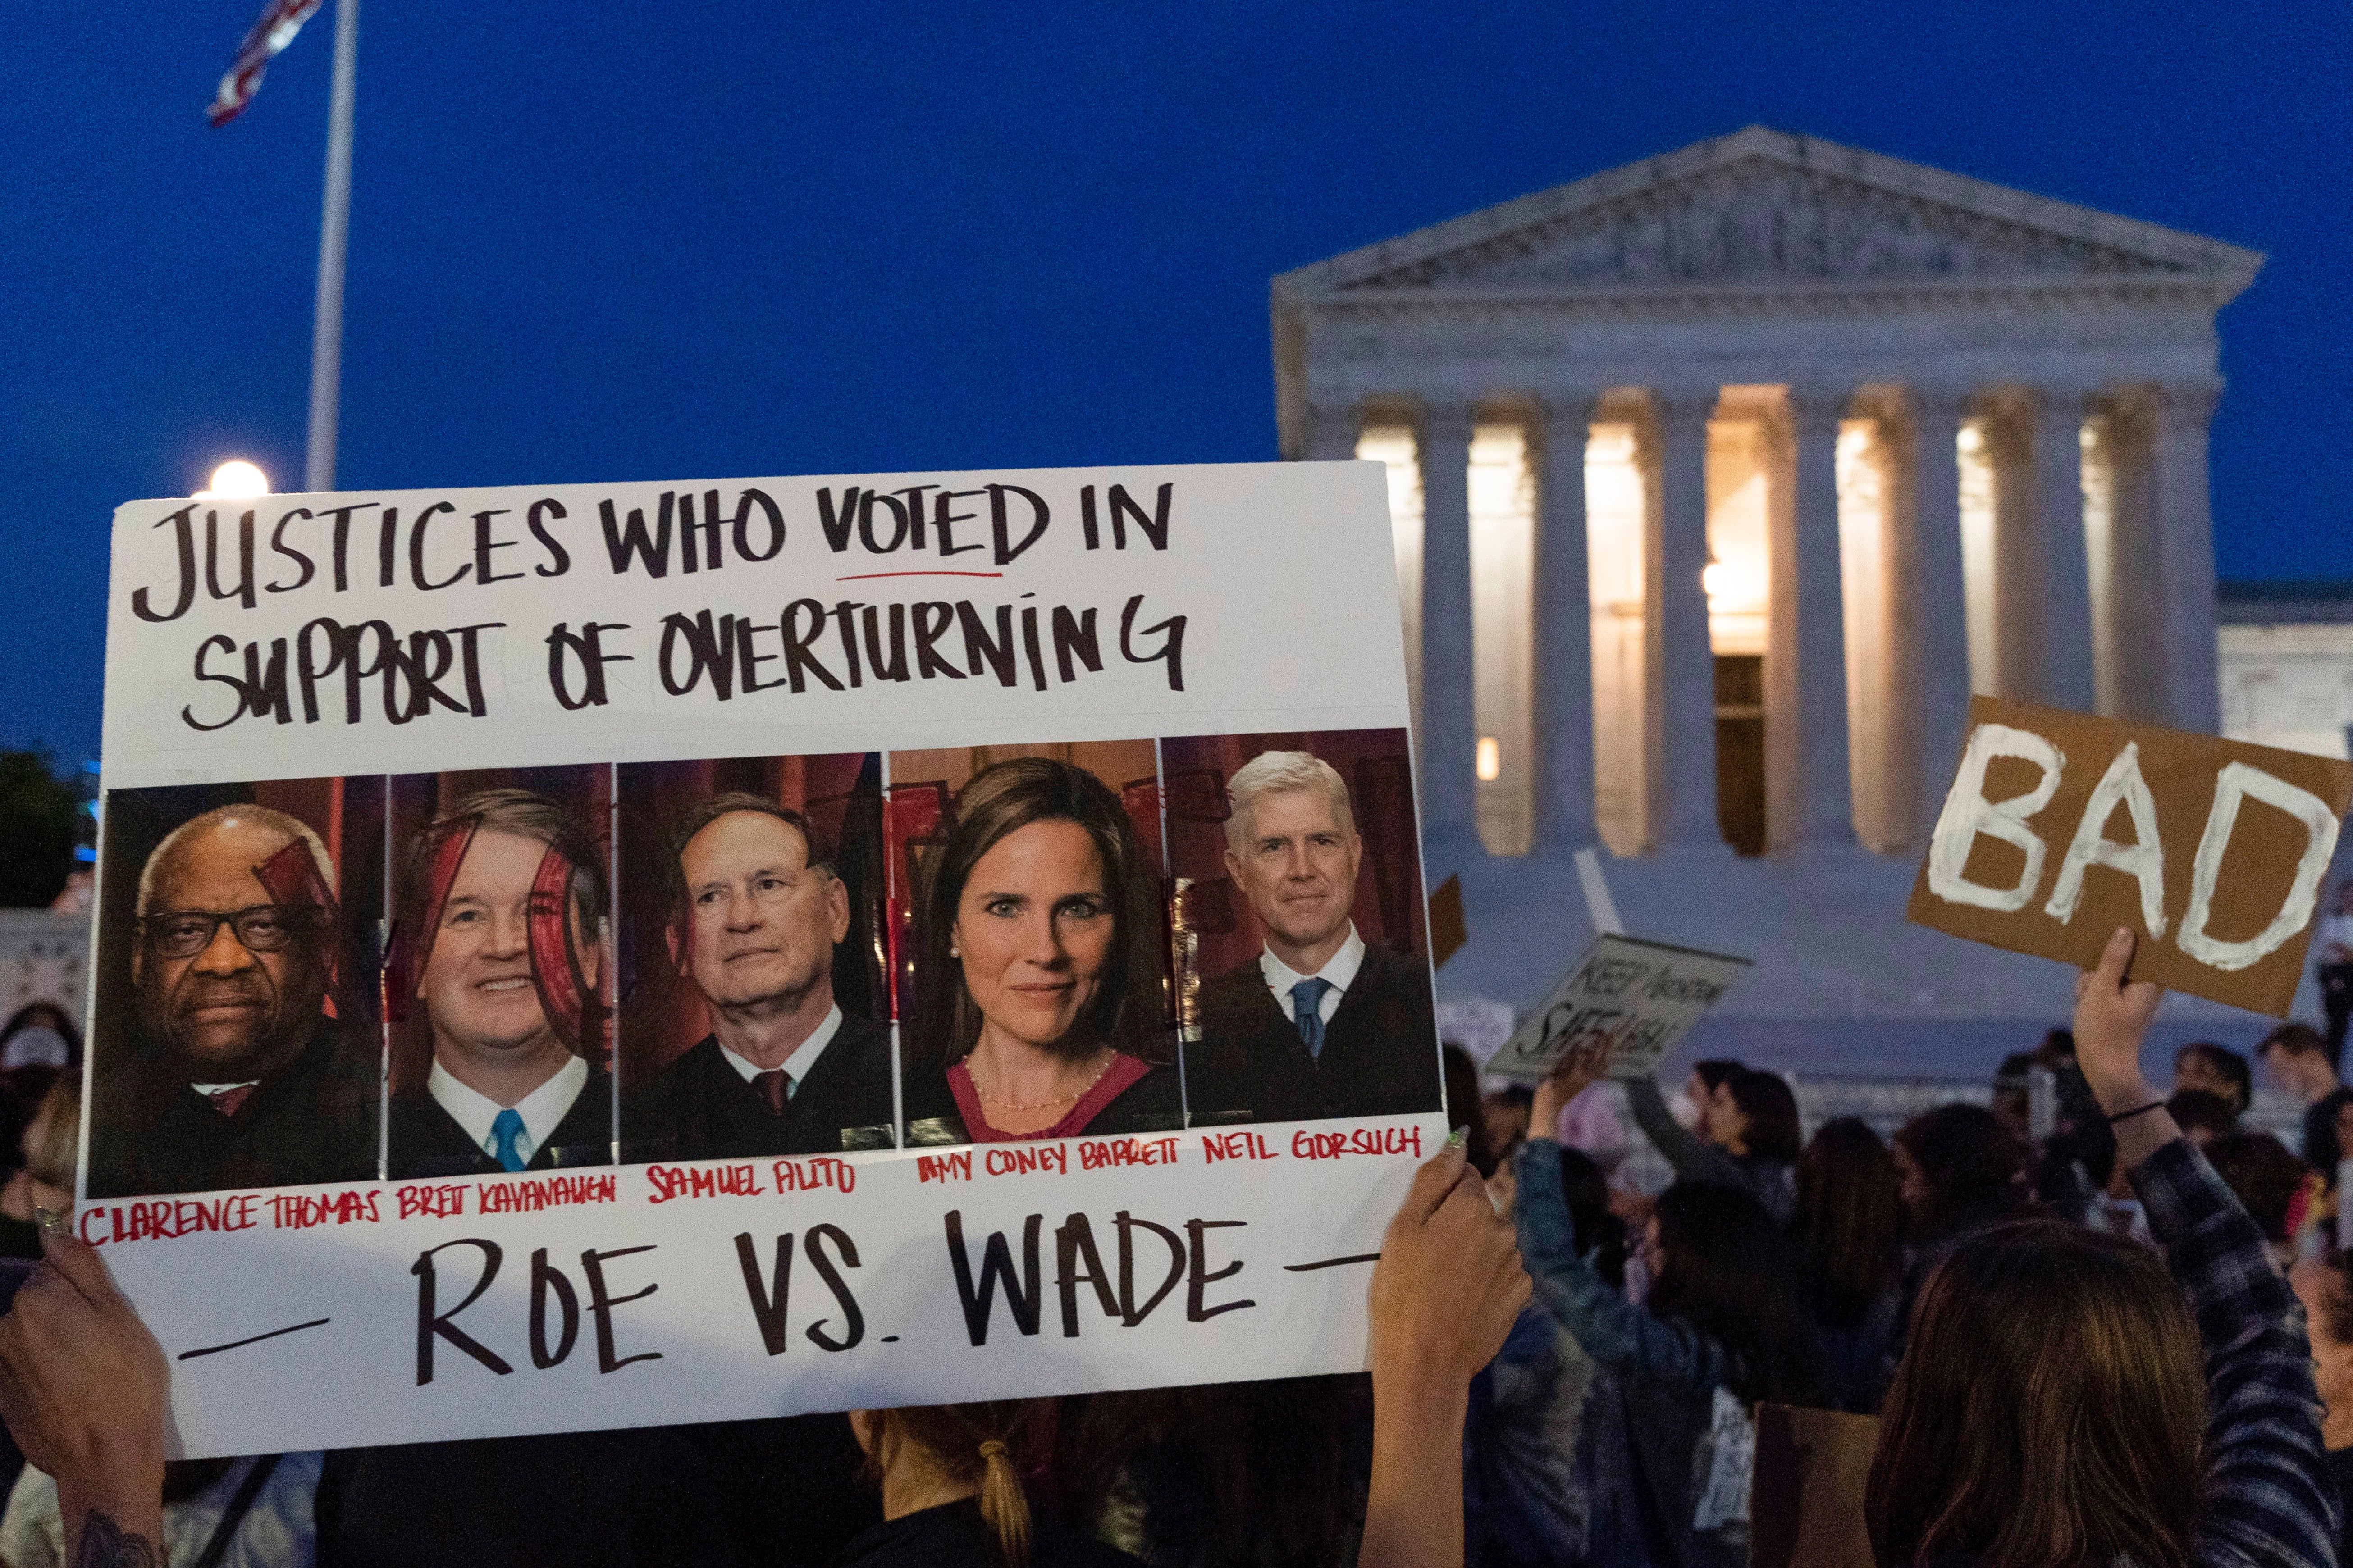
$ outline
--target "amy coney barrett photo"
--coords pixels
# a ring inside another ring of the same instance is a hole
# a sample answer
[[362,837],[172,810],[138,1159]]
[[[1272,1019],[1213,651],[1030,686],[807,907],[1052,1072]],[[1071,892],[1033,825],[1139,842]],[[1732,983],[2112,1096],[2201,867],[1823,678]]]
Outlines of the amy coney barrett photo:
[[[988,758],[988,751],[893,754],[892,793],[930,790],[939,805],[928,844],[902,841],[893,851],[912,881],[912,998],[902,1034],[902,1094],[908,1143],[922,1145],[1176,1131],[1183,1122],[1172,1030],[1167,1026],[1157,852],[1147,855],[1124,795],[1156,805],[1154,747],[1147,741],[1045,748],[1066,754]],[[1067,757],[1083,756],[1134,784],[1116,791],[1097,771]],[[974,767],[958,788],[940,773]]]

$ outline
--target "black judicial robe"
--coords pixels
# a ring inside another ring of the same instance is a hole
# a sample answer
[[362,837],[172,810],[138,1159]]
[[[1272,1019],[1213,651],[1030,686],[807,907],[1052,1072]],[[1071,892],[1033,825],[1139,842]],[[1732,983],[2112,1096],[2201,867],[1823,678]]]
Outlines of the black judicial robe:
[[186,1070],[158,1052],[135,1059],[114,1075],[100,1075],[92,1131],[88,1194],[94,1199],[375,1180],[377,1175],[377,1056],[373,1043],[322,1015],[302,1051],[286,1067],[258,1084],[233,1115],[225,1116],[187,1081]]
[[[392,1181],[501,1174],[503,1168],[476,1142],[421,1085],[412,1091],[393,1096],[388,1108],[388,1170]],[[611,1164],[612,1079],[592,1068],[576,1098],[524,1168],[534,1171]]]
[[628,1163],[776,1157],[892,1147],[892,1067],[890,1037],[885,1027],[845,1014],[841,1025],[779,1114],[773,1112],[763,1095],[729,1063],[714,1035],[707,1036],[663,1069],[641,1093],[624,1084],[624,1157]]
[[1442,1094],[1432,994],[1426,965],[1367,944],[1363,963],[1326,1025],[1320,1057],[1311,1056],[1293,1022],[1284,1016],[1255,957],[1240,968],[1202,985],[1200,1041],[1186,1047],[1187,1100],[1192,1125],[1406,1114],[1440,1110]]

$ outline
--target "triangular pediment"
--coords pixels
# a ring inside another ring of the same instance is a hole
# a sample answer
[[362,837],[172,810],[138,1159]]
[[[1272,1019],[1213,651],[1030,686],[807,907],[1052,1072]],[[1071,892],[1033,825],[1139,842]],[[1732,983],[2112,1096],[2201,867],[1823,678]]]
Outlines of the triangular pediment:
[[1409,297],[1419,293],[1585,294],[1627,290],[1973,285],[2130,282],[2212,283],[2234,292],[2251,279],[2263,257],[2237,247],[1824,142],[1754,127],[1345,255],[1285,276],[1280,285],[1295,295]]

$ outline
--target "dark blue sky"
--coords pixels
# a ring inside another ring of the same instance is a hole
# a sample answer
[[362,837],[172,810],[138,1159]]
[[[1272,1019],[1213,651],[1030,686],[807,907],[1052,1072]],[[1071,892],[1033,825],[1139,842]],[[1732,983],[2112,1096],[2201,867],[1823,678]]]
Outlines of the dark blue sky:
[[[1757,5],[1313,4],[812,5],[369,0],[363,28],[341,476],[347,489],[1050,464],[1261,459],[1274,457],[1265,285],[1275,271],[1754,121],[1810,133],[2267,250],[2270,265],[2221,319],[2228,390],[2213,431],[2218,556],[2225,577],[2353,577],[2353,425],[2339,372],[2348,343],[2348,13],[2307,0],[2244,6]],[[0,235],[0,476],[14,511],[0,532],[0,742],[85,755],[98,736],[107,529],[117,501],[189,491],[227,455],[254,457],[288,489],[300,482],[332,8],[278,59],[252,110],[219,132],[201,113],[257,0],[181,0],[160,6],[46,6],[26,14],[0,72],[9,199]]]

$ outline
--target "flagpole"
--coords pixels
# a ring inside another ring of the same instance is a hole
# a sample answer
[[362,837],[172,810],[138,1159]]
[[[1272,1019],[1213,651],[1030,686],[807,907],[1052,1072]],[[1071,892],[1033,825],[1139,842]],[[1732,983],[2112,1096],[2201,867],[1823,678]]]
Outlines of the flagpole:
[[328,491],[335,489],[343,303],[349,211],[359,0],[336,0],[334,58],[318,271],[305,481],[306,491]]

